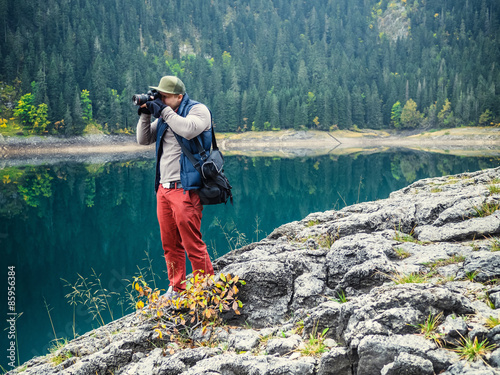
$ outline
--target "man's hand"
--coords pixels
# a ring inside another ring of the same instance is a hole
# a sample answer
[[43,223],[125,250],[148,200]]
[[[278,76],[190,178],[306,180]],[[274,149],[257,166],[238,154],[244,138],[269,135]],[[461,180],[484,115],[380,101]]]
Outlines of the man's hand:
[[146,104],[147,109],[149,110],[154,117],[159,118],[161,117],[161,113],[162,111],[166,106],[159,97],[153,101],[148,101]]
[[147,107],[146,108],[146,104],[144,104],[138,108],[138,115],[144,114],[151,115],[151,113]]

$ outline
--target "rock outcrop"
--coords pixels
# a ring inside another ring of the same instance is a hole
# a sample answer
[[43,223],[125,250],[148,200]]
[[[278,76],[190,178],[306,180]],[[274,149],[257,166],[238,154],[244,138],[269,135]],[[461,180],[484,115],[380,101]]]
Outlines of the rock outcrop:
[[[214,329],[215,344],[209,347],[182,349],[155,335],[152,322],[134,313],[71,341],[57,352],[30,360],[16,371],[26,374],[174,374],[190,375],[241,374],[314,374],[319,375],[430,374],[500,374],[500,326],[494,324],[500,317],[500,168],[418,181],[383,200],[358,204],[339,210],[311,214],[302,220],[279,227],[265,239],[236,250],[216,260],[213,265],[220,272],[238,275],[247,282],[240,290],[240,298],[244,304],[240,315],[233,316],[227,326]],[[475,340],[490,347],[476,361],[468,361],[459,350],[461,342]],[[435,320],[435,330],[425,335],[421,326]],[[55,355],[65,359],[57,365],[51,360]],[[314,351],[310,346],[312,342],[321,343]]]

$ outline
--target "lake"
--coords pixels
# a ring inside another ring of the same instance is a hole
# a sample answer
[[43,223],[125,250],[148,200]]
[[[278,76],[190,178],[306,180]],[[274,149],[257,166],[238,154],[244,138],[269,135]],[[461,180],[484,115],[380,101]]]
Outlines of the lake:
[[[22,314],[17,321],[17,338],[21,363],[37,355],[45,355],[55,339],[74,337],[133,310],[133,302],[130,298],[130,281],[141,274],[150,285],[165,289],[168,285],[156,217],[154,188],[154,160],[143,158],[100,163],[63,162],[30,166],[4,166],[0,171],[0,246],[2,250],[2,275],[7,285],[8,267],[15,267],[15,282],[16,312]],[[408,151],[390,151],[367,154],[333,155],[287,159],[237,156],[226,157],[226,174],[233,186],[234,205],[205,206],[202,224],[202,232],[212,258],[216,258],[239,246],[262,239],[280,225],[303,218],[313,212],[337,209],[359,202],[387,198],[392,191],[403,188],[418,179],[478,170],[499,166],[499,157],[468,157]],[[79,289],[82,299],[86,296],[87,307],[70,293]],[[4,286],[0,295],[7,312],[7,290]],[[3,354],[0,363],[5,369],[7,361]],[[109,297],[91,298],[104,294]]]

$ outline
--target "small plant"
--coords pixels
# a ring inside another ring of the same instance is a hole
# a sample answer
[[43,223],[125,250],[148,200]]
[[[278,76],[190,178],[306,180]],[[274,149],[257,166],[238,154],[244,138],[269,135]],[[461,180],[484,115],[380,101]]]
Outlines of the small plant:
[[[54,354],[49,360],[54,364],[52,365],[56,366],[60,364],[66,360],[74,356],[73,355],[72,353],[67,351],[65,352],[60,350],[69,342],[65,339],[61,339],[59,340],[55,340],[55,342],[53,346],[49,349],[49,353]],[[61,352],[59,354],[55,355],[56,351],[60,351]]]
[[294,329],[294,333],[297,334],[301,335],[304,329],[304,322],[303,320],[296,322],[296,327]]
[[[152,290],[140,277],[134,280],[133,287],[139,294],[139,300],[136,307],[147,317],[152,317],[158,320],[158,324],[154,328],[158,339],[163,339],[163,334],[170,335],[170,341],[177,343],[180,347],[184,347],[195,344],[194,332],[200,328],[202,335],[206,334],[209,327],[222,326],[225,319],[225,313],[240,315],[239,309],[244,306],[237,296],[239,292],[238,286],[246,284],[244,280],[240,280],[238,276],[225,275],[221,273],[217,281],[214,275],[204,275],[200,271],[186,281],[186,289],[179,293],[178,297],[168,300],[160,295],[160,290]],[[198,341],[197,343],[211,341],[211,330],[209,337]],[[174,353],[172,347],[169,352]],[[143,298],[147,298],[144,304]]]
[[404,248],[399,248],[394,249],[399,259],[405,259],[411,256],[411,253],[406,250],[402,249]]
[[334,298],[334,302],[335,301],[339,303],[346,303],[348,301],[346,295],[345,297],[345,292],[342,290],[340,290],[340,291],[335,294],[337,294],[337,298]]
[[396,284],[420,283],[424,283],[427,282],[428,276],[424,274],[420,273],[414,273],[404,274],[400,272],[395,272],[391,275],[389,275],[389,278]]
[[401,230],[401,225],[398,230],[395,230],[395,234],[393,238],[395,241],[404,242],[410,242],[419,244],[423,244],[423,242],[419,241],[413,237],[413,233],[414,233],[413,229],[411,230],[409,234],[403,233]]
[[475,206],[472,207],[476,214],[475,216],[480,217],[485,217],[491,215],[500,208],[500,203],[492,203],[484,202],[480,207]]
[[107,310],[110,316],[111,320],[113,320],[113,313],[109,301],[112,295],[117,294],[108,292],[108,290],[102,287],[100,275],[97,275],[94,269],[92,269],[92,273],[93,279],[86,278],[78,274],[77,281],[73,284],[63,279],[62,280],[67,284],[64,286],[71,288],[71,292],[70,292],[64,296],[73,307],[73,331],[75,324],[75,309],[78,304],[82,305],[92,317],[93,320],[97,321],[99,325],[105,325],[105,320],[103,314],[103,312]]
[[496,194],[500,194],[500,186],[495,185],[491,185],[487,187],[489,188],[488,189],[490,193],[490,195]]
[[474,271],[466,272],[466,277],[469,281],[473,282],[478,274],[480,272],[476,270],[477,271]]
[[485,323],[487,327],[491,329],[499,325],[500,325],[500,314],[499,316],[495,318],[496,317],[491,316],[488,318],[487,318]]
[[324,235],[320,237],[319,236],[318,242],[319,246],[325,248],[330,248],[336,240],[337,239],[334,234],[333,236],[331,233],[328,233]]
[[490,239],[491,245],[490,251],[494,252],[499,251],[500,251],[500,239],[498,238],[492,238]]
[[441,312],[434,316],[431,313],[423,324],[418,324],[417,328],[420,328],[420,333],[423,334],[426,339],[430,339],[434,341],[438,346],[442,346],[441,335],[440,333],[436,332],[437,327],[442,319],[443,313]]
[[476,336],[473,341],[468,337],[462,337],[460,341],[460,346],[453,350],[460,354],[460,358],[470,361],[474,361],[481,360],[486,363],[483,358],[486,354],[493,350],[496,346],[492,344],[489,344],[487,339],[479,342]]
[[306,225],[306,227],[310,227],[318,225],[320,223],[319,220],[310,220]]
[[317,323],[314,328],[313,332],[310,333],[309,338],[306,342],[304,348],[299,352],[305,356],[318,356],[327,351],[327,347],[324,343],[326,333],[328,332],[329,328],[324,329],[321,334],[317,333]]
[[446,259],[439,259],[431,263],[425,264],[425,265],[430,267],[432,269],[445,266],[447,265],[460,263],[465,261],[465,256],[461,255],[454,255]]

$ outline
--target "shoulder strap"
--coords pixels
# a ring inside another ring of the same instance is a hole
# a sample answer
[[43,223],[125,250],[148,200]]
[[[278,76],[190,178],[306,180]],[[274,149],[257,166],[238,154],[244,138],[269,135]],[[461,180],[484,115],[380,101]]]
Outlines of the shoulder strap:
[[[179,135],[178,135],[171,129],[184,154],[186,155],[193,165],[197,171],[201,174],[200,162],[195,159],[193,155],[181,140]],[[199,139],[199,135],[193,139],[193,140],[197,148],[203,162],[208,158],[208,156]],[[212,150],[218,150],[215,136],[213,128],[213,123],[211,128],[212,136]]]
[[[183,152],[188,158],[199,173],[202,174],[199,161],[198,162],[180,139],[179,135],[178,135],[170,128],[175,137],[179,144]],[[206,151],[202,145],[199,139],[200,135],[193,139],[196,146],[203,162],[208,158]],[[214,131],[214,125],[211,112],[210,111],[211,121],[212,147],[213,150],[218,150],[217,144]]]

